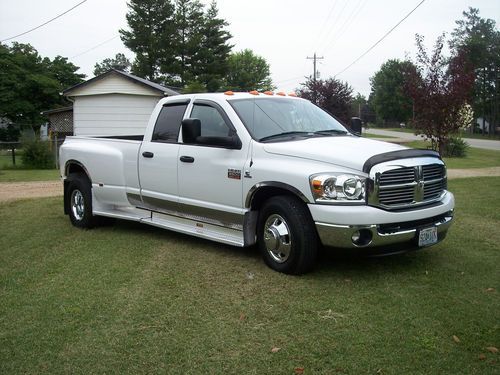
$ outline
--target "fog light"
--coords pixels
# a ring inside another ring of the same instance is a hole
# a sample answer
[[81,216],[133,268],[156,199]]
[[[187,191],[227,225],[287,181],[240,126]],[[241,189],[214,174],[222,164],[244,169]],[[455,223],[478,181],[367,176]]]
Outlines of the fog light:
[[360,229],[360,230],[353,233],[351,239],[353,244],[358,247],[364,247],[370,245],[373,236],[371,231],[368,229]]

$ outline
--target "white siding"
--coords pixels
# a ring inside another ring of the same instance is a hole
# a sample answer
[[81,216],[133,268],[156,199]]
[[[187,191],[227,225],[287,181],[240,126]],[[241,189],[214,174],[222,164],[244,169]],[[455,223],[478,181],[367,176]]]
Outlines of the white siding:
[[143,135],[151,114],[160,97],[137,95],[110,94],[106,95],[84,96],[74,97],[73,115],[74,117],[74,135],[102,136],[125,135]]
[[139,83],[135,83],[128,79],[116,73],[114,73],[85,85],[81,88],[78,88],[70,92],[70,97],[80,96],[95,95],[117,93],[138,95],[155,96],[162,95],[158,91]]

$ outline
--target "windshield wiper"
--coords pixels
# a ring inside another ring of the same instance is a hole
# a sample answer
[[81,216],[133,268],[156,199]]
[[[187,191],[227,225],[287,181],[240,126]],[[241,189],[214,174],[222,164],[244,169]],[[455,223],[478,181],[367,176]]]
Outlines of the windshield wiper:
[[348,134],[348,132],[344,130],[336,129],[325,129],[327,130],[323,130],[315,131],[314,134],[323,135],[343,135]]
[[272,139],[284,137],[296,135],[300,135],[304,136],[307,135],[311,136],[314,134],[313,133],[305,131],[286,131],[288,132],[284,132],[267,136],[264,137],[259,139],[259,142],[270,140]]

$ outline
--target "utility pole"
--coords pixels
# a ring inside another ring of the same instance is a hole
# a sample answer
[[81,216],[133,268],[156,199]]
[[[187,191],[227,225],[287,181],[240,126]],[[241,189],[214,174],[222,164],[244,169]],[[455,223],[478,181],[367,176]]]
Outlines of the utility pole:
[[314,53],[313,57],[311,57],[307,56],[306,59],[313,60],[313,70],[314,68],[313,75],[313,81],[316,82],[317,71],[316,66],[316,61],[324,59],[324,57],[323,56],[319,57],[316,56],[316,53]]

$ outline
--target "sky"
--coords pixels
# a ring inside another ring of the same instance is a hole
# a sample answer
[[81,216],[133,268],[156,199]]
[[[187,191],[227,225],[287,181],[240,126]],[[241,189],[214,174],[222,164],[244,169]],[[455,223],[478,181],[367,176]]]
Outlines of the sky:
[[[266,59],[270,65],[272,78],[279,91],[293,91],[313,73],[313,62],[306,57],[312,57],[315,52],[319,58],[317,68],[321,78],[335,77],[348,83],[354,90],[368,97],[370,90],[370,79],[385,61],[392,58],[415,58],[415,33],[425,36],[425,44],[430,48],[441,33],[446,32],[448,36],[455,27],[455,21],[462,18],[462,12],[470,7],[479,8],[481,17],[494,19],[500,26],[500,0],[426,0],[400,25],[370,52],[350,68],[339,74],[419,4],[421,0],[230,0],[217,0],[220,16],[229,23],[228,29],[233,36],[230,42],[234,45],[233,52],[248,48]],[[133,59],[134,54],[124,46],[118,35],[118,29],[127,28],[125,16],[127,12],[127,0],[88,0],[75,9],[47,25],[14,40],[21,43],[31,43],[41,55],[53,58],[58,55],[64,56],[80,68],[80,72],[91,78],[95,63],[121,52]],[[71,8],[83,0],[0,0],[0,40],[16,35],[41,24]],[[205,5],[211,0],[202,0]]]

